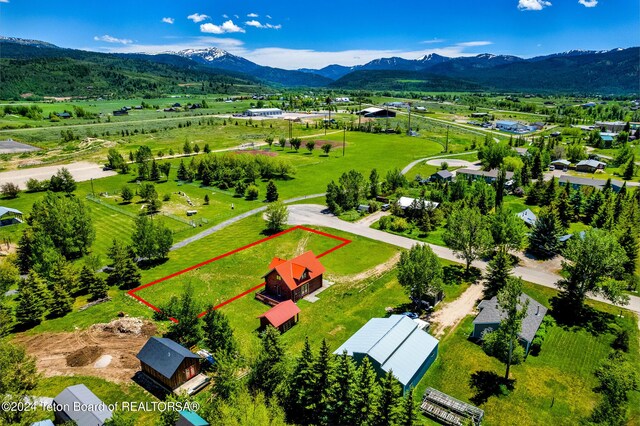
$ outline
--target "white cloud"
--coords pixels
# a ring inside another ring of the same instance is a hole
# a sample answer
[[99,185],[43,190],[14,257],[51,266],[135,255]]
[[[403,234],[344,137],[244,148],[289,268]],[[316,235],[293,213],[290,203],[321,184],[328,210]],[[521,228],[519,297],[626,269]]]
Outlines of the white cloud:
[[420,43],[423,44],[434,44],[441,43],[445,41],[444,39],[440,39],[434,38],[435,39],[421,41]]
[[168,17],[164,17],[163,19],[162,17],[162,22],[165,23],[170,24],[174,24],[175,21],[174,18]]
[[206,33],[218,34],[231,33],[245,33],[246,31],[242,28],[234,24],[232,20],[228,20],[221,25],[216,25],[211,23],[201,24],[200,28],[201,32]]
[[273,25],[269,23],[263,24],[256,20],[252,20],[250,21],[246,21],[245,24],[252,27],[263,29],[275,29],[277,30],[282,28],[282,25],[278,24],[279,25]]
[[0,0],[0,3],[9,3],[9,0]]
[[251,18],[255,18],[259,17],[259,15],[255,13],[250,13],[246,15],[248,16],[247,17]]
[[225,19],[228,19],[230,17],[226,14],[224,14],[221,16]]
[[198,23],[205,20],[210,18],[208,15],[204,14],[194,13],[194,14],[187,16],[187,19],[191,20],[195,23]]
[[469,41],[471,42],[467,42],[457,43],[456,46],[465,47],[473,47],[484,46],[493,44],[492,42],[488,41]]
[[271,19],[273,18],[269,15],[266,15],[266,18]]
[[233,16],[237,19],[241,18],[238,16],[240,15],[235,14]]
[[545,7],[553,5],[551,2],[544,0],[519,0],[518,9],[523,10],[538,11],[543,9]]
[[598,0],[579,0],[578,3],[588,8],[592,8],[596,6],[598,4]]
[[104,35],[102,36],[94,36],[94,40],[97,41],[101,41],[109,43],[115,43],[127,45],[132,43],[132,40],[128,39],[121,39],[108,35]]

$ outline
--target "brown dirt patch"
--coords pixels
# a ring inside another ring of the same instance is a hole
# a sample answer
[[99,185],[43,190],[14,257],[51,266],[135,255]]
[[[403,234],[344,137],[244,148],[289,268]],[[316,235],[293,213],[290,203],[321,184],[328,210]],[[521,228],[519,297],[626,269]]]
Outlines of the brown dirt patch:
[[324,145],[329,144],[334,148],[338,147],[342,147],[342,142],[333,141],[329,140],[314,140],[315,144],[314,149],[320,149]]
[[[35,357],[38,369],[45,377],[81,375],[93,376],[116,382],[127,382],[141,368],[136,356],[149,337],[155,334],[156,328],[154,324],[148,321],[135,318],[123,317],[106,324],[96,324],[86,330],[79,330],[75,332],[53,333],[43,333],[35,335],[20,334],[16,336],[15,342],[24,346],[29,354]],[[112,362],[104,368],[94,368],[94,362],[102,355],[108,355],[112,356]]]
[[278,155],[276,152],[269,151],[255,150],[240,150],[236,151],[232,151],[236,154],[242,154],[257,155],[261,155],[265,156],[274,157]]
[[70,367],[80,367],[88,365],[93,363],[102,355],[103,351],[103,347],[92,345],[94,346],[86,346],[74,351],[66,356],[67,365]]
[[329,278],[340,283],[347,284],[355,284],[360,283],[371,278],[378,278],[393,268],[398,262],[400,257],[400,253],[396,253],[389,259],[385,262],[367,270],[357,274],[341,276],[332,276]]

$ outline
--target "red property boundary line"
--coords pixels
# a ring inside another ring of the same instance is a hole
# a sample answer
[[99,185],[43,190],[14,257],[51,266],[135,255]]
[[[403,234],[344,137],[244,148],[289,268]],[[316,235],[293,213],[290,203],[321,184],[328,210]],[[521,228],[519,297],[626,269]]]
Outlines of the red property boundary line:
[[[127,294],[158,313],[161,309],[134,293],[199,268],[207,265],[221,259],[279,237],[296,230],[302,230],[340,241],[340,244],[318,255],[318,258],[325,256],[343,247],[352,242],[351,240],[340,237],[327,233],[298,225],[278,233],[233,250],[187,268],[128,291]],[[263,287],[265,284],[264,282],[243,292],[215,306],[214,309],[218,309]],[[198,315],[198,319],[205,315],[207,310]],[[170,317],[171,321],[178,323],[177,319]]]

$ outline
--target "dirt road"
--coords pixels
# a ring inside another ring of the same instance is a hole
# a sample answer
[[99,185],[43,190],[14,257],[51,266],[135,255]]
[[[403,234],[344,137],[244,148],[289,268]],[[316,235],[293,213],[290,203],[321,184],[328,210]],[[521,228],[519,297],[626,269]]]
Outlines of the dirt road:
[[0,185],[8,182],[16,184],[22,189],[26,189],[26,182],[31,178],[39,180],[49,179],[61,168],[67,168],[77,182],[79,182],[111,176],[118,174],[114,171],[107,171],[103,170],[103,166],[93,163],[83,161],[67,164],[51,166],[28,168],[9,171],[0,173]]
[[479,284],[473,284],[463,293],[456,299],[448,303],[431,315],[430,320],[434,326],[430,329],[430,333],[438,337],[442,336],[446,331],[455,328],[455,326],[473,311],[476,302],[482,297],[483,291],[483,286]]

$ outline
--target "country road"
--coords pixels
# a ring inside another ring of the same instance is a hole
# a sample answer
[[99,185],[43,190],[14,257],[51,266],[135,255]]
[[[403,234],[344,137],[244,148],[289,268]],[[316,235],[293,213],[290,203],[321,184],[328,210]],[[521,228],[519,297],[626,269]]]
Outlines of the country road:
[[[370,228],[365,225],[343,221],[327,211],[324,206],[309,204],[296,204],[289,207],[289,225],[311,225],[327,227],[358,235],[389,244],[408,249],[417,244],[424,244],[415,240]],[[516,266],[513,273],[526,281],[556,289],[555,283],[562,278],[558,275],[547,271],[541,268]],[[451,249],[433,244],[428,244],[438,257],[458,263],[462,263],[461,259],[457,258]],[[624,307],[640,316],[640,297],[630,296],[629,304]],[[473,266],[482,270],[486,269],[487,263],[480,260],[473,262]],[[588,296],[591,298],[609,304],[613,304],[600,296]]]

